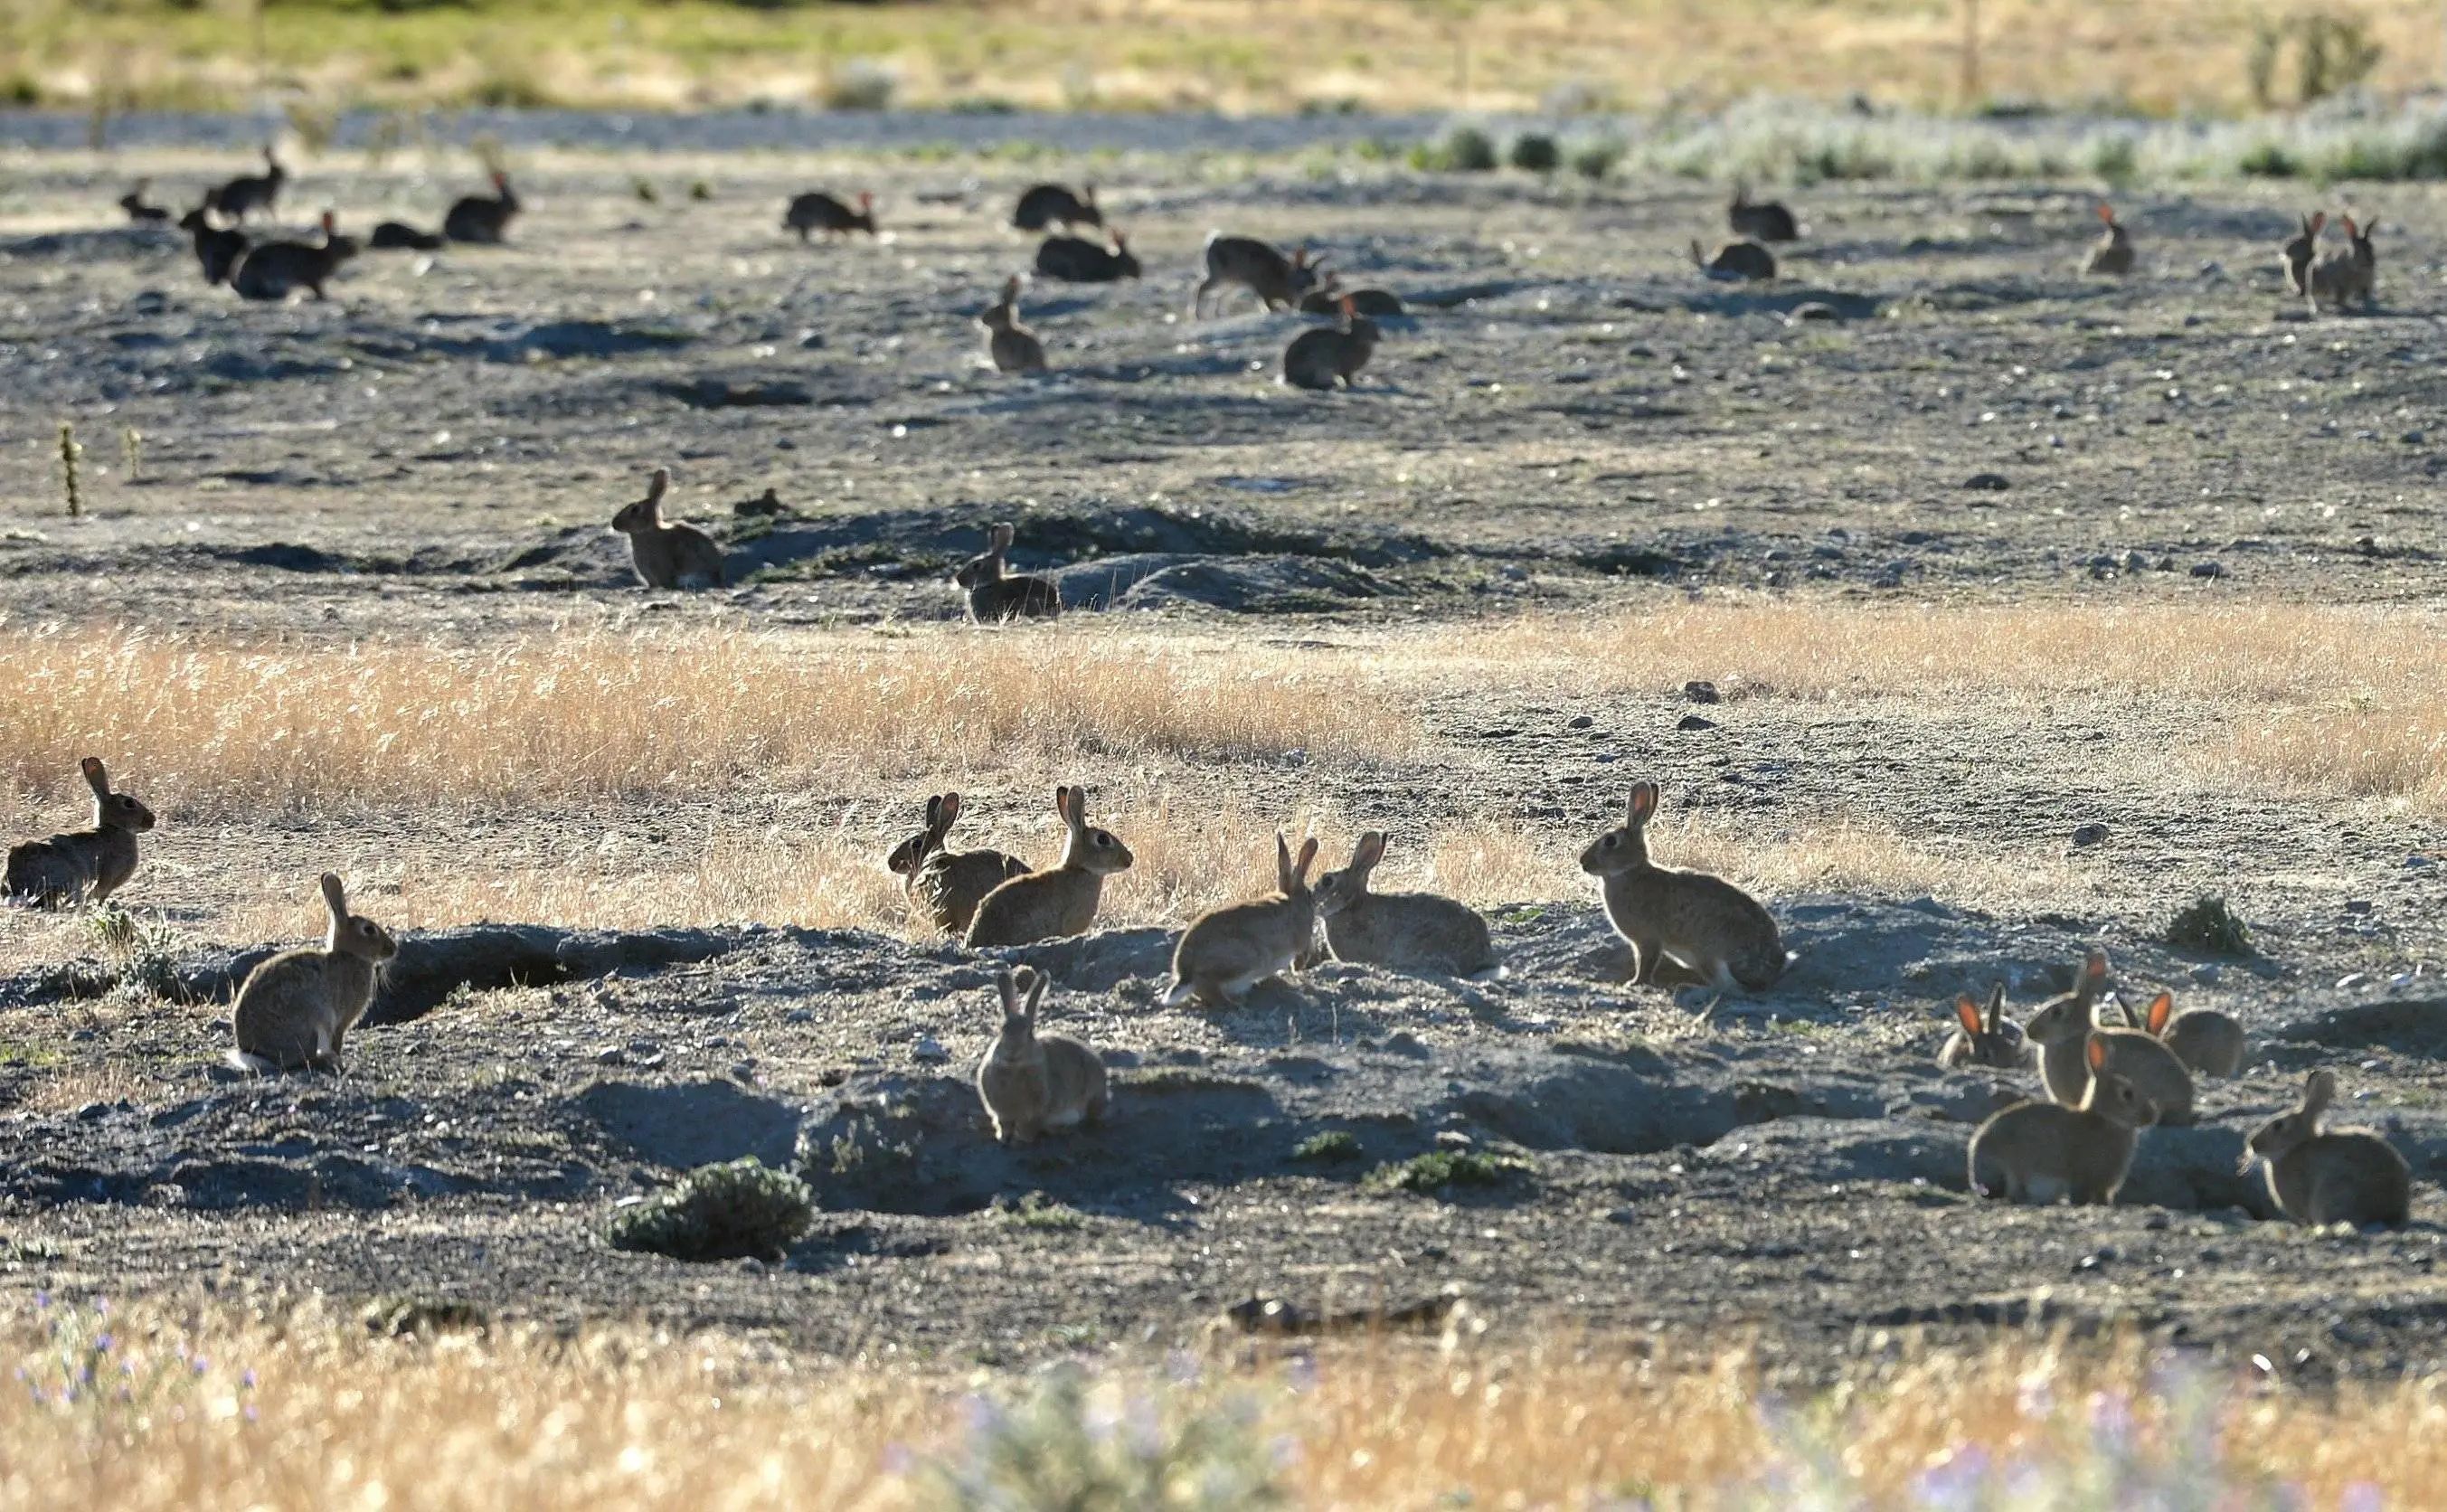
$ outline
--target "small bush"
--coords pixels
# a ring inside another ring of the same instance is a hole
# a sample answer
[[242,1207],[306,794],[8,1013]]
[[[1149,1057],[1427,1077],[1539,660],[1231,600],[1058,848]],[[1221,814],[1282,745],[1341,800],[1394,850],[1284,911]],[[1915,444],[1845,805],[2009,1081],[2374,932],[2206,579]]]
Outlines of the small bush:
[[2211,895],[2202,897],[2177,914],[2167,928],[2165,942],[2178,948],[2240,957],[2254,954],[2249,935],[2245,923],[2230,912],[2223,897]]
[[1610,142],[1592,142],[1577,145],[1569,155],[1568,163],[1572,171],[1580,177],[1594,181],[1605,180],[1612,174],[1622,159],[1623,150],[1620,144]]
[[1516,170],[1545,176],[1554,174],[1562,165],[1562,152],[1554,137],[1540,133],[1525,133],[1512,140],[1508,154],[1509,164]]
[[2301,176],[2301,164],[2280,144],[2273,142],[2262,142],[2248,148],[2237,163],[2238,171],[2249,178],[2289,179]]
[[1451,172],[1491,172],[1500,165],[1494,142],[1485,131],[1470,126],[1460,126],[1451,129],[1436,142],[1422,145],[1413,156],[1413,165],[1432,171]]
[[1399,1190],[1432,1196],[1451,1186],[1489,1187],[1499,1185],[1528,1167],[1526,1162],[1510,1157],[1492,1156],[1473,1151],[1438,1150],[1379,1167],[1367,1178],[1367,1184],[1381,1190]]
[[115,905],[103,905],[88,916],[87,926],[96,947],[111,969],[113,995],[181,1000],[185,995],[185,987],[176,966],[180,940],[174,929],[159,919],[144,920]]
[[890,108],[897,92],[898,77],[888,66],[870,59],[854,59],[833,70],[823,91],[822,102],[827,109],[842,111],[882,111]]
[[814,1212],[812,1193],[796,1176],[768,1168],[752,1157],[697,1168],[669,1191],[614,1213],[606,1236],[614,1249],[653,1253],[686,1261],[707,1261],[752,1257],[776,1261],[811,1224]]
[[2131,183],[2136,176],[2138,165],[2138,148],[2136,141],[2129,136],[2118,134],[2101,137],[2093,143],[2089,155],[2089,168],[2095,176],[2111,187],[2121,188]]
[[1329,1130],[1313,1136],[1295,1146],[1292,1157],[1295,1161],[1318,1162],[1347,1161],[1358,1158],[1362,1152],[1361,1143],[1356,1136],[1345,1130]]
[[1077,1369],[1063,1366],[1042,1379],[1029,1399],[1007,1408],[979,1400],[969,1415],[970,1427],[961,1443],[948,1455],[921,1465],[917,1480],[921,1506],[945,1509],[1166,1509],[1169,1512],[1237,1512],[1291,1505],[1275,1446],[1265,1437],[1256,1404],[1236,1400],[1183,1406],[1111,1383],[1092,1388]]
[[1085,1216],[1075,1209],[1050,1200],[1040,1192],[1029,1192],[1015,1203],[997,1206],[1001,1219],[1009,1226],[1041,1232],[1068,1232],[1084,1228],[1086,1221]]

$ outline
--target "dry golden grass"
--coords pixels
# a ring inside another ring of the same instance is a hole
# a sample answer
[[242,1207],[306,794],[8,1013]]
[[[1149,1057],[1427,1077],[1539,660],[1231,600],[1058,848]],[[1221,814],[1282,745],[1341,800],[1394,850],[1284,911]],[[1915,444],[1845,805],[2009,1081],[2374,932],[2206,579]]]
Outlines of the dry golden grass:
[[[711,1335],[675,1341],[614,1331],[564,1342],[515,1328],[423,1341],[374,1337],[353,1320],[313,1307],[263,1320],[137,1310],[100,1320],[62,1304],[0,1326],[0,1354],[26,1365],[28,1386],[0,1393],[0,1505],[108,1506],[121,1512],[350,1506],[402,1508],[896,1508],[953,1505],[928,1469],[970,1432],[965,1392],[1005,1402],[1029,1389],[1016,1379],[819,1366]],[[1261,1351],[1183,1382],[1120,1363],[1090,1384],[1078,1442],[1113,1440],[1100,1420],[1151,1442],[1189,1415],[1237,1409],[1299,1507],[1577,1506],[1644,1493],[1671,1505],[1776,1504],[1763,1481],[1780,1467],[1806,1486],[1836,1476],[1853,1494],[1887,1505],[1970,1453],[2037,1463],[2042,1475],[2104,1495],[2179,1484],[2210,1502],[2262,1475],[2295,1485],[2317,1506],[2366,1484],[2396,1505],[2423,1505],[2447,1469],[2447,1407],[2435,1381],[2345,1390],[2322,1401],[2200,1384],[2207,1408],[2187,1419],[2146,1353],[2128,1345],[2024,1344],[1861,1364],[1843,1387],[1781,1416],[1763,1412],[1754,1371],[1738,1354],[1676,1364],[1635,1358],[1600,1341],[1546,1335],[1505,1346],[1485,1338],[1327,1345],[1310,1367],[1288,1368]],[[63,1403],[58,1389],[88,1359],[100,1363],[101,1390]],[[2101,1421],[2119,1420],[2128,1467],[2107,1468]],[[1823,1446],[1823,1467],[1799,1461]]]

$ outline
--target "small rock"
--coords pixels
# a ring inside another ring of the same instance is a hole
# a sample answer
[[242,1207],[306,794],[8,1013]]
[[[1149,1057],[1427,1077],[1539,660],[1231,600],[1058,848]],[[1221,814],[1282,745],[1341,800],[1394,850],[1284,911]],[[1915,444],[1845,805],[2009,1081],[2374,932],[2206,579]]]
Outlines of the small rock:
[[2369,973],[2356,970],[2338,979],[2334,986],[2339,990],[2352,990],[2367,985],[2371,979]]
[[1790,576],[1786,571],[1778,570],[1769,574],[1765,579],[1765,585],[1773,589],[1787,587],[1790,581]]
[[2197,985],[2208,986],[2214,986],[2222,977],[2222,969],[2216,963],[2202,963],[2192,967],[2189,974],[2191,981]]
[[1713,682],[1701,680],[1687,681],[1682,690],[1687,701],[1699,705],[1714,705],[1721,702],[1721,693]]
[[2160,572],[2172,572],[2175,570],[2176,564],[2174,558],[2170,554],[2159,558],[2154,565],[2156,570]]
[[2365,898],[2354,898],[2345,900],[2343,911],[2349,916],[2362,917],[2372,915],[2375,907],[2373,900]]
[[1605,1216],[1605,1220],[1611,1223],[1628,1225],[1637,1222],[1637,1215],[1634,1209],[1626,1207],[1620,1207],[1610,1210]]
[[626,1053],[619,1046],[605,1046],[598,1049],[592,1057],[596,1065],[613,1067],[624,1065],[626,1061]]
[[1432,1140],[1437,1147],[1445,1149],[1466,1150],[1472,1147],[1473,1142],[1469,1133],[1456,1129],[1444,1129],[1436,1132]]
[[1963,481],[1960,487],[1967,491],[1983,492],[1997,492],[2007,491],[2011,486],[2010,480],[2002,474],[1991,471],[1983,471],[1970,476]]
[[1810,322],[1835,322],[1842,318],[1833,306],[1822,301],[1808,301],[1793,308],[1785,317],[1788,327]]
[[757,1084],[757,1061],[750,1059],[734,1063],[729,1069],[728,1073],[730,1079],[744,1085],[751,1086]]
[[2408,856],[2403,863],[2404,869],[2425,869],[2438,865],[2438,859],[2431,856],[2416,853]]
[[2071,841],[2074,848],[2080,849],[2097,845],[2107,841],[2110,831],[2104,823],[2092,822],[2080,825],[2072,833]]
[[2401,444],[2420,444],[2426,442],[2426,432],[2418,428],[2405,431],[2400,435],[2400,440]]
[[812,1011],[805,1009],[794,1009],[786,1011],[782,1016],[784,1024],[798,1025],[812,1022],[814,1018]]
[[914,1045],[912,1052],[914,1059],[924,1064],[940,1064],[950,1061],[949,1051],[931,1036],[921,1035]]
[[1574,729],[1587,729],[1593,728],[1594,720],[1592,716],[1584,714],[1573,718],[1567,723],[1567,728]]
[[106,1117],[111,1110],[109,1105],[100,1102],[92,1102],[80,1106],[75,1112],[74,1117],[81,1122],[95,1122]]
[[1717,723],[1698,714],[1686,714],[1678,722],[1677,728],[1682,731],[1698,731],[1717,728]]
[[2212,559],[2195,563],[2190,570],[2190,575],[2195,578],[2213,579],[2226,576],[2226,570],[2220,562]]

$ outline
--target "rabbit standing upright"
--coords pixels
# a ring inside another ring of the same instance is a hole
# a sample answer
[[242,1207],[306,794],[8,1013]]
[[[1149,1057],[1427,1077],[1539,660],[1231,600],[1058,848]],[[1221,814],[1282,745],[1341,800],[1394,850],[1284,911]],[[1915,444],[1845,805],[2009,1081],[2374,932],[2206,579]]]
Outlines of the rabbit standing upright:
[[1109,1104],[1109,1076],[1103,1061],[1091,1048],[1069,1036],[1038,1033],[1037,1015],[1049,980],[1032,967],[998,974],[997,987],[1003,1012],[1001,1030],[978,1066],[976,1081],[980,1099],[992,1121],[997,1142],[1027,1144],[1048,1131],[1099,1123]]
[[6,858],[5,889],[8,896],[47,909],[83,901],[101,905],[132,878],[139,861],[137,836],[155,827],[154,813],[132,795],[113,790],[102,760],[87,755],[79,767],[95,799],[94,827],[11,845]]
[[987,332],[987,352],[998,372],[1045,371],[1048,366],[1044,346],[1035,333],[1019,321],[1016,304],[1022,280],[1015,274],[1007,279],[999,299],[977,315],[977,322]]
[[1737,985],[1751,991],[1766,991],[1779,979],[1788,962],[1774,917],[1752,895],[1711,874],[1658,866],[1650,860],[1644,832],[1660,798],[1654,782],[1641,782],[1631,789],[1625,823],[1602,835],[1582,853],[1582,869],[1600,879],[1608,918],[1634,952],[1633,983],[1655,982],[1660,966],[1669,958],[1721,992]]
[[509,222],[522,211],[522,204],[511,188],[505,172],[497,169],[490,173],[489,180],[496,193],[490,197],[469,195],[455,201],[446,213],[442,234],[449,242],[495,245],[504,242]]
[[1048,577],[1010,573],[1006,557],[1016,537],[1014,525],[1002,522],[990,525],[987,550],[962,563],[954,573],[954,584],[964,593],[971,619],[978,623],[997,623],[1021,618],[1050,618],[1058,616],[1062,604],[1057,585]]
[[1057,865],[1000,883],[978,903],[965,940],[971,947],[1007,947],[1083,935],[1094,922],[1105,879],[1129,869],[1134,860],[1129,849],[1109,831],[1087,824],[1084,788],[1060,784],[1054,792],[1054,807],[1066,825],[1067,839]]
[[325,873],[319,884],[331,918],[324,947],[291,950],[258,964],[240,987],[232,1020],[236,1047],[229,1059],[238,1068],[259,1072],[309,1068],[339,1070],[346,1033],[362,1018],[372,999],[380,966],[397,954],[396,940],[380,925],[351,913],[340,878]]
[[1378,342],[1381,331],[1374,321],[1356,312],[1355,298],[1345,295],[1340,304],[1337,325],[1302,331],[1286,348],[1282,361],[1282,381],[1290,387],[1321,391],[1353,387],[1357,372],[1368,363]]
[[2118,221],[2112,207],[2102,203],[2096,207],[2096,215],[2103,227],[2100,236],[2085,257],[2082,271],[2089,274],[2121,276],[2130,273],[2134,265],[2134,250],[2126,228]]
[[693,589],[726,586],[726,569],[722,548],[707,533],[686,522],[666,523],[659,512],[671,480],[668,468],[656,468],[651,476],[646,496],[616,512],[610,529],[629,538],[634,568],[643,584],[656,590]]

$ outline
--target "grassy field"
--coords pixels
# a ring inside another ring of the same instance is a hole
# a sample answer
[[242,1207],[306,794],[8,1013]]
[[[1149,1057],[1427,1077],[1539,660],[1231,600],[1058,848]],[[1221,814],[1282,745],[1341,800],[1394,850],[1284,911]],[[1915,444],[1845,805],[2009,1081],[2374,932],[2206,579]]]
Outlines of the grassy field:
[[[2381,51],[2372,84],[2394,92],[2435,83],[2441,57],[2436,9],[2410,0],[2255,6],[2226,0],[2068,8],[2039,0],[1991,0],[1982,7],[1981,73],[1965,99],[1960,9],[1952,0],[1710,3],[1706,0],[978,0],[869,7],[806,5],[768,9],[690,0],[497,0],[397,12],[366,0],[275,0],[258,19],[250,0],[13,0],[0,8],[0,96],[27,103],[233,106],[273,92],[319,104],[555,104],[673,108],[763,102],[1258,110],[1325,108],[1527,110],[1558,106],[1708,105],[1761,93],[1925,106],[2019,99],[2162,114],[2254,106],[2249,58],[2260,28],[2320,13],[2361,24]],[[2277,68],[2276,93],[2285,98],[2296,66],[2289,52]]]

